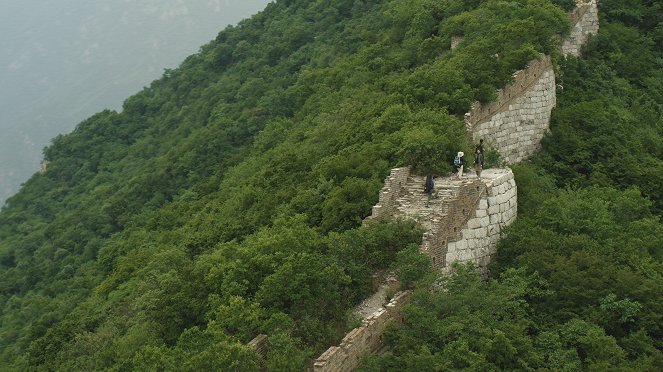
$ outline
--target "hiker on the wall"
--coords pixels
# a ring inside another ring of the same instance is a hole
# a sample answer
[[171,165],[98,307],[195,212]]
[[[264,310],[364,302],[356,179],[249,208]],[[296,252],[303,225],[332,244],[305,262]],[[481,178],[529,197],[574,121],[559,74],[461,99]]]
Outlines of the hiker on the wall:
[[482,149],[482,147],[477,146],[475,150],[474,166],[477,177],[481,178],[481,173],[484,166],[484,155]]
[[483,141],[485,140],[481,139],[480,138],[479,144],[476,145],[476,150],[478,150],[482,153],[484,152],[484,148]]
[[431,198],[437,197],[437,191],[435,188],[435,180],[433,175],[429,174],[426,178],[424,187],[424,191],[428,196],[426,206],[428,208]]
[[457,153],[457,155],[454,159],[454,168],[456,172],[456,178],[458,179],[462,179],[463,175],[463,170],[465,162],[464,158],[464,154],[462,151]]

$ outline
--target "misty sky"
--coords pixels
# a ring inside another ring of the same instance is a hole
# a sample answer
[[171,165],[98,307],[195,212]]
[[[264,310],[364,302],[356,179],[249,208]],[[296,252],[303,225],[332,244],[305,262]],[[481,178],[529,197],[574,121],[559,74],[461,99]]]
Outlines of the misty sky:
[[56,134],[70,132],[80,121],[106,108],[119,110],[124,100],[161,76],[165,68],[173,68],[212,39],[229,24],[233,24],[263,9],[270,0],[0,0],[0,204],[37,170],[42,157],[42,150]]

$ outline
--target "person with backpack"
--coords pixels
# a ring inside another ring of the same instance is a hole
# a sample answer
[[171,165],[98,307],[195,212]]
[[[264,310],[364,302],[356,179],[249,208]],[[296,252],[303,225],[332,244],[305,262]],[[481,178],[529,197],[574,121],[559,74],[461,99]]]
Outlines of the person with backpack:
[[456,172],[456,178],[458,179],[462,179],[463,174],[463,170],[465,162],[464,158],[464,154],[462,151],[457,153],[457,155],[454,159],[454,168]]
[[431,198],[436,197],[437,197],[437,191],[435,188],[435,179],[433,175],[429,174],[426,178],[424,187],[424,191],[428,196],[426,204],[426,207],[428,207],[430,202]]
[[475,156],[474,163],[475,171],[477,175],[478,178],[481,178],[481,174],[484,164],[484,155],[482,149],[482,148],[477,147],[475,150]]

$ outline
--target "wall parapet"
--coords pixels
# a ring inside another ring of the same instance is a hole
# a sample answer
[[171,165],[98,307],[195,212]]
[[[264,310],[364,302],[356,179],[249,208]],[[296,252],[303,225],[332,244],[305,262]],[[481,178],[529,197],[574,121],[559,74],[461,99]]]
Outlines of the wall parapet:
[[400,313],[403,306],[410,301],[412,295],[412,291],[403,291],[396,294],[390,302],[363,320],[361,326],[352,330],[346,335],[338,346],[333,346],[328,349],[314,361],[313,368],[313,372],[341,372],[352,371],[358,367],[364,354],[377,351],[384,346],[382,335],[387,325],[393,322],[403,322]]
[[385,180],[384,186],[380,191],[378,203],[372,208],[372,214],[365,220],[380,219],[394,214],[396,204],[396,200],[402,195],[404,185],[405,185],[410,174],[410,167],[401,167],[392,169],[389,176]]
[[598,0],[577,0],[575,9],[568,15],[571,21],[572,27],[570,35],[562,42],[562,53],[566,56],[579,56],[582,48],[590,36],[598,33],[599,27]]
[[498,113],[504,111],[508,104],[519,98],[536,82],[547,72],[553,69],[552,62],[550,56],[541,54],[539,59],[531,60],[524,69],[518,71],[513,74],[513,82],[501,89],[497,91],[498,100],[488,103],[474,102],[469,113],[465,113],[465,122],[468,132],[472,133],[475,125],[488,119]]

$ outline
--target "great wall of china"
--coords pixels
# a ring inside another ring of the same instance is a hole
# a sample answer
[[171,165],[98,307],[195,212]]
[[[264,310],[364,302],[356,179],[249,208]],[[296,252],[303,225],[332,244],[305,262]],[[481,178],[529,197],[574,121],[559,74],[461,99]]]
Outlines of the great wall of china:
[[[454,262],[473,262],[485,276],[491,259],[496,253],[496,246],[503,228],[515,221],[517,214],[517,188],[512,171],[508,168],[484,170],[481,179],[471,176],[459,181],[447,179],[437,181],[438,196],[427,205],[423,187],[424,179],[422,175],[412,174],[408,167],[393,169],[379,195],[379,200],[367,222],[389,217],[415,219],[425,228],[420,250],[429,257],[433,267],[447,273]],[[475,103],[465,117],[467,131],[476,143],[481,137],[493,148],[498,150],[507,163],[516,163],[526,159],[538,150],[542,139],[549,129],[551,113],[556,103],[556,87],[554,69],[549,55],[528,63],[526,68],[513,74],[513,82],[499,91],[497,100],[486,104]],[[383,346],[382,333],[389,322],[401,322],[400,310],[410,299],[411,291],[402,291],[395,294],[390,301],[365,317],[361,326],[350,331],[337,346],[332,346],[315,360],[312,369],[316,372],[339,372],[352,371],[358,367],[363,354],[379,351]],[[562,53],[567,56],[578,56],[589,36],[599,31],[598,0],[576,0],[576,8],[569,15],[572,27],[570,35],[562,41]],[[269,338],[261,334],[249,344],[263,355]],[[452,48],[463,42],[461,38],[452,38]]]

